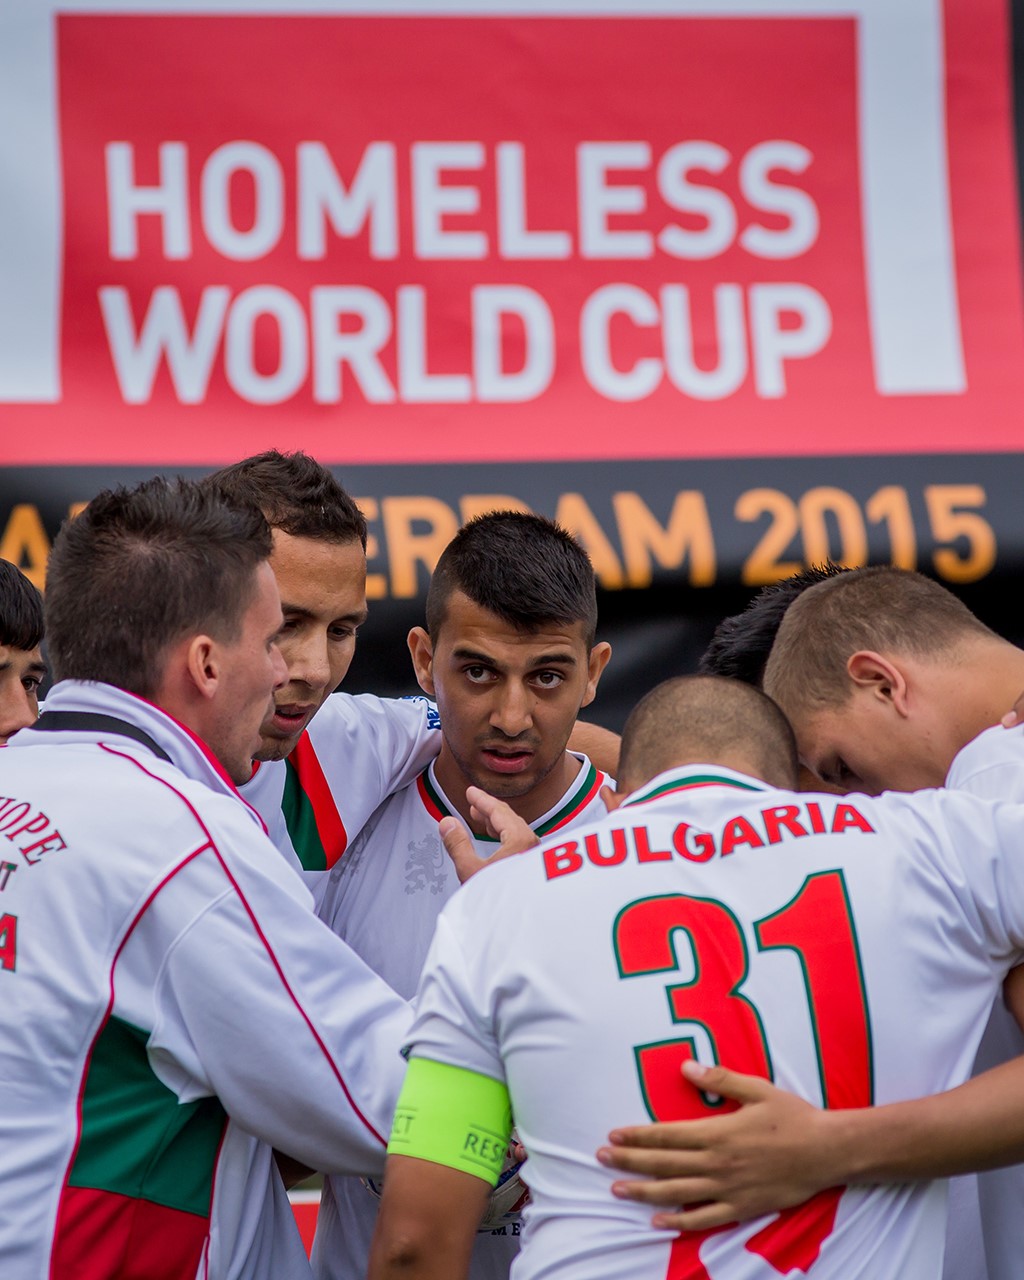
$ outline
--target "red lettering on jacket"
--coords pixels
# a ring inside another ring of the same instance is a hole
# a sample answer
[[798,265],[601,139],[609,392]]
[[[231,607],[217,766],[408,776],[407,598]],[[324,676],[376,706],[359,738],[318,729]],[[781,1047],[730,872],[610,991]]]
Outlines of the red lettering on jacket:
[[747,819],[741,816],[737,816],[729,821],[724,828],[722,838],[721,853],[723,857],[729,855],[739,846],[746,845],[753,848],[763,847],[764,842],[752,825]]
[[693,848],[687,840],[687,833],[693,829],[687,822],[681,822],[675,828],[673,834],[673,844],[677,853],[687,860],[698,863],[708,862],[715,854],[716,848],[713,836],[703,831],[696,832],[692,838]]
[[634,829],[634,840],[636,848],[638,862],[642,863],[668,861],[673,857],[670,849],[651,849],[649,842],[649,835],[646,827],[641,826]]
[[793,805],[768,808],[762,812],[768,844],[775,844],[781,842],[783,829],[797,838],[809,834],[798,820],[799,806]]
[[599,833],[592,833],[584,836],[584,845],[589,861],[596,866],[611,866],[620,864],[626,860],[628,849],[625,831],[621,828],[614,828],[611,832],[611,851],[607,853],[601,851]]
[[550,880],[579,870],[583,864],[583,857],[578,853],[578,841],[569,841],[563,844],[544,850],[543,856],[546,874],[546,878]]
[[853,805],[846,803],[839,803],[836,808],[831,829],[833,833],[841,833],[850,827],[854,827],[866,833],[873,834],[874,829],[867,820]]

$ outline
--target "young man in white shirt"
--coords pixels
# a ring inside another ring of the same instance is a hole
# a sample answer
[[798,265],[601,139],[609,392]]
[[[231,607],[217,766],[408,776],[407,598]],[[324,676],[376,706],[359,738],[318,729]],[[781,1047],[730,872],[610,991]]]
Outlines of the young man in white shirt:
[[366,521],[356,504],[327,469],[306,454],[269,451],[224,468],[201,482],[230,503],[258,508],[271,526],[273,542],[270,560],[281,597],[284,623],[278,643],[289,674],[264,722],[252,776],[241,789],[267,823],[271,838],[312,888],[334,866],[380,801],[415,777],[436,754],[440,743],[436,712],[426,699],[396,699],[336,694],[354,657],[358,630],[366,618]]
[[[354,657],[357,634],[367,615],[366,582],[367,522],[358,508],[329,470],[307,454],[269,450],[222,469],[203,480],[229,502],[258,507],[272,528],[273,544],[270,561],[279,587],[285,621],[279,641],[289,676],[262,728],[253,776],[241,789],[267,823],[272,839],[313,888],[336,864],[380,802],[417,777],[438,752],[441,738],[436,708],[426,696],[399,699],[337,693]],[[574,726],[572,744],[590,755],[608,770],[617,757],[618,736],[591,724]]]
[[[281,596],[284,624],[278,640],[288,676],[263,723],[251,777],[238,789],[264,820],[271,840],[313,891],[341,860],[382,801],[417,778],[435,757],[442,743],[436,706],[425,696],[399,699],[336,693],[354,656],[357,633],[366,616],[367,526],[364,516],[330,471],[308,455],[269,450],[222,469],[201,482],[232,504],[261,510],[272,530],[271,564]],[[230,1137],[239,1148],[248,1141],[250,1170],[245,1189],[237,1195],[239,1258],[258,1248],[260,1238],[290,1239],[295,1251],[301,1246],[268,1149],[233,1126]],[[617,756],[617,736],[591,725],[576,726],[572,744]],[[278,1159],[290,1182],[302,1177],[307,1167],[282,1155]],[[380,1069],[387,1078],[393,1065],[388,1061]]]
[[5,1013],[0,1033],[0,1270],[5,1276],[78,1276],[84,1261],[103,1274],[145,1274],[149,1280],[280,1280],[310,1274],[280,1182],[267,1176],[273,1143],[317,1165],[362,1171],[379,1164],[402,1069],[397,1049],[409,1015],[405,1004],[312,915],[309,894],[266,837],[264,826],[233,785],[249,776],[263,721],[287,673],[276,645],[282,611],[269,563],[270,532],[259,511],[227,507],[208,490],[154,480],[134,490],[102,493],[59,534],[49,563],[47,641],[58,681],[38,722],[16,734],[0,756],[0,985]]
[[663,1119],[716,1114],[717,1103],[685,1085],[680,1068],[689,1059],[727,1058],[832,1107],[861,1106],[951,1086],[967,1075],[995,990],[1024,947],[1024,861],[1007,856],[1017,843],[1022,811],[942,790],[911,797],[796,793],[795,747],[785,719],[763,695],[735,682],[697,677],[667,683],[642,701],[623,734],[623,803],[610,817],[479,875],[444,909],[421,985],[409,1044],[410,1068],[396,1114],[370,1280],[455,1280],[465,1273],[467,1239],[487,1192],[486,1163],[512,1112],[529,1156],[523,1174],[533,1193],[517,1275],[618,1280],[684,1276],[714,1280],[802,1271],[826,1280],[924,1280],[941,1272],[946,1190],[941,1184],[826,1191],[798,1209],[750,1226],[678,1237],[652,1229],[646,1209],[609,1197],[612,1175],[593,1156],[610,1112]]
[[[1024,729],[1005,730],[997,723],[1024,687],[1024,653],[989,630],[948,591],[917,574],[881,567],[851,571],[805,591],[786,611],[764,675],[765,689],[778,700],[793,722],[805,765],[846,791],[945,786],[990,799],[1024,801]],[[715,1073],[716,1085],[749,1105],[719,1128],[677,1126],[674,1130],[618,1133],[618,1143],[651,1143],[667,1149],[644,1152],[615,1148],[611,1157],[620,1169],[665,1177],[661,1185],[622,1183],[620,1192],[666,1206],[662,1220],[677,1226],[707,1225],[796,1202],[811,1191],[838,1181],[918,1177],[982,1170],[1024,1159],[1024,1043],[1018,1026],[998,999],[978,1057],[977,1071],[1005,1063],[949,1096],[856,1114],[814,1113],[765,1084]],[[1017,1165],[979,1177],[981,1242],[971,1179],[954,1184],[946,1276],[954,1279],[1016,1280],[1024,1250],[1024,1175]],[[1020,1014],[1023,979],[1019,970],[1009,978],[1004,997]],[[700,1203],[705,1206],[676,1214],[672,1206]]]
[[[465,791],[474,785],[500,797],[543,838],[592,822],[606,813],[601,793],[610,779],[567,745],[579,711],[593,700],[611,646],[596,641],[597,609],[594,572],[584,550],[567,532],[542,517],[518,512],[495,512],[470,521],[445,549],[432,577],[426,604],[427,627],[413,628],[408,641],[420,688],[438,703],[441,719],[441,747],[436,760],[381,806],[317,893],[319,916],[404,998],[413,997],[438,916],[459,885],[437,833],[438,820],[455,815],[472,835],[476,854],[486,859],[498,847],[472,818]],[[376,1191],[355,1178],[329,1177],[325,1186],[313,1255],[314,1273],[325,1280],[363,1280],[378,1204]],[[470,1274],[477,1280],[502,1280],[518,1249],[518,1218],[477,1235]]]

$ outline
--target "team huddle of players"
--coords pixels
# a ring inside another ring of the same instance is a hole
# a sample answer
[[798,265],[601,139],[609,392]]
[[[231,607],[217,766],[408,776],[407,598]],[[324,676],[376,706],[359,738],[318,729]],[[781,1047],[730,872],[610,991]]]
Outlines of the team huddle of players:
[[[998,638],[934,582],[890,568],[808,574],[770,590],[719,629],[700,675],[657,685],[631,715],[621,742],[577,718],[594,697],[611,649],[599,640],[593,569],[576,541],[544,518],[505,511],[472,520],[443,553],[409,646],[419,699],[338,695],[366,609],[366,521],[328,471],[306,456],[266,453],[191,485],[159,481],[99,496],[57,539],[48,572],[45,630],[56,685],[37,719],[43,622],[40,598],[11,565],[0,569],[0,841],[0,1271],[14,1277],[264,1278],[504,1277],[603,1280],[760,1276],[1014,1278],[1024,1265],[1023,1187],[1014,1168],[955,1180],[948,1213],[945,1177],[1024,1159],[1021,960],[1024,956],[1024,864],[1014,848],[1024,787],[1024,729],[998,723],[1024,688],[1024,653]],[[307,1262],[283,1187],[305,1167],[326,1174],[313,1260]]]

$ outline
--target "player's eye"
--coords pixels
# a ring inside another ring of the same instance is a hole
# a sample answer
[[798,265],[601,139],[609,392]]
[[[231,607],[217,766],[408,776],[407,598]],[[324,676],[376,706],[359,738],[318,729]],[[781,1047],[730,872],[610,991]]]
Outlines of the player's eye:
[[561,673],[557,671],[541,671],[534,673],[532,678],[534,683],[545,689],[550,689],[557,688],[560,684],[564,682],[565,676]]
[[349,625],[338,624],[330,627],[328,631],[329,638],[334,641],[343,641],[355,638],[358,631],[357,627]]
[[464,668],[464,672],[467,678],[473,683],[483,684],[491,681],[494,677],[494,673],[491,669],[479,664],[473,664]]
[[23,677],[22,682],[23,687],[29,694],[35,694],[41,686],[43,677],[33,675]]

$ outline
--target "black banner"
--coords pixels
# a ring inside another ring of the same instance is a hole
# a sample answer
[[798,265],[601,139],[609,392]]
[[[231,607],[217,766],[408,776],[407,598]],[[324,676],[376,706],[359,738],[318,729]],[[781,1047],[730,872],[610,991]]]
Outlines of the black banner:
[[[635,699],[660,678],[693,670],[718,620],[742,607],[759,587],[826,558],[848,564],[891,563],[925,572],[956,592],[993,628],[1016,642],[1024,642],[1024,627],[1013,589],[1024,563],[1023,458],[1015,454],[608,463],[354,467],[334,470],[367,514],[370,528],[368,595],[372,609],[346,688],[384,693],[409,692],[412,678],[404,641],[408,628],[423,621],[423,598],[432,565],[461,522],[480,511],[516,504],[558,518],[575,532],[590,552],[601,587],[601,633],[616,649],[593,718],[617,728]],[[47,553],[61,522],[103,487],[138,481],[150,473],[147,468],[43,467],[0,471],[0,556],[15,561],[42,586]],[[179,473],[198,478],[202,469],[182,469]]]

